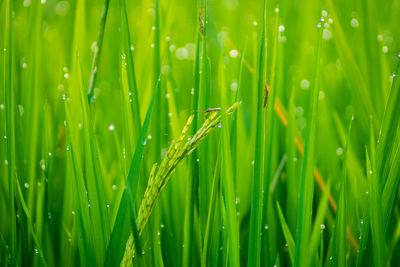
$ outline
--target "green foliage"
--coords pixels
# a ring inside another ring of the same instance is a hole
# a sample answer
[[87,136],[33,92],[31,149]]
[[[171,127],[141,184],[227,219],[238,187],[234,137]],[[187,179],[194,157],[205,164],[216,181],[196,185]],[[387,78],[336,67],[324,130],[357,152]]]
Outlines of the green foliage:
[[198,0],[194,1],[60,0],[2,0],[0,5],[0,209],[3,219],[0,223],[0,266],[164,266],[400,266],[400,230],[399,186],[400,182],[400,19],[400,1],[396,0],[316,1],[278,1]]

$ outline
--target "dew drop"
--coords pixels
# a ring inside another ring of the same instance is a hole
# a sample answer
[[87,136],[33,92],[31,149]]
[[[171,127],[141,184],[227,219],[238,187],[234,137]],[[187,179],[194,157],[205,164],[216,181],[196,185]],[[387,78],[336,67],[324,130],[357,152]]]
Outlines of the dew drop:
[[265,231],[266,230],[270,227],[266,224],[265,226],[264,226]]
[[25,188],[29,188],[29,184],[27,183],[24,184]]
[[43,171],[44,170],[46,169],[45,162],[46,161],[42,160],[40,161],[40,165]]
[[112,189],[115,190],[117,189],[117,187],[114,183],[114,185],[112,185]]
[[356,18],[352,18],[350,23],[353,28],[358,28],[359,27],[359,23],[357,19]]
[[237,91],[238,87],[238,85],[237,81],[236,81],[232,82],[232,83],[230,87],[232,91]]
[[236,197],[235,202],[237,204],[241,203],[240,202],[240,198],[238,197]]
[[231,53],[229,53],[232,58],[234,58],[238,57],[239,53],[236,49],[234,49],[229,52]]
[[310,84],[310,83],[307,79],[303,79],[300,84],[301,88],[306,90],[307,89],[309,88]]
[[114,131],[115,128],[113,124],[110,124],[108,128],[109,130],[110,131]]
[[[332,38],[332,34],[331,34],[330,30],[329,30],[325,28],[323,31],[322,36],[324,40],[330,40]],[[326,23],[325,25],[327,25]]]
[[320,225],[321,230],[323,230],[327,227],[323,224]]

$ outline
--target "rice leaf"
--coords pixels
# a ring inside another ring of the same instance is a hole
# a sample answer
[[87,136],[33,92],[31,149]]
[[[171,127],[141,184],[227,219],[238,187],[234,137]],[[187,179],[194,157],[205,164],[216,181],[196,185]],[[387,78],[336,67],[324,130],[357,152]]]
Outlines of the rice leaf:
[[309,101],[310,105],[308,119],[309,123],[307,129],[304,148],[304,157],[303,157],[301,174],[299,200],[298,217],[296,240],[295,266],[302,266],[306,260],[306,251],[309,241],[311,230],[311,222],[312,208],[314,189],[314,181],[313,177],[314,165],[314,154],[317,122],[318,106],[318,98],[319,66],[322,34],[321,27],[319,29],[318,40],[315,54],[313,76]]

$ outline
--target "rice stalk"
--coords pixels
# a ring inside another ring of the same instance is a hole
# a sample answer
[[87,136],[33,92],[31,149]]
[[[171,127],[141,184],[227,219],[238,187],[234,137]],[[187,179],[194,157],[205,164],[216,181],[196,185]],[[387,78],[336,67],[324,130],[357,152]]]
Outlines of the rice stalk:
[[[181,135],[178,139],[172,141],[165,156],[160,165],[156,163],[153,165],[145,192],[138,213],[137,222],[139,234],[141,234],[149,218],[158,196],[177,166],[182,160],[182,159],[191,154],[208,135],[208,134],[220,124],[221,120],[221,115],[218,109],[210,112],[210,114],[201,127],[192,137],[189,137],[188,132],[193,121],[194,115],[191,115],[183,129]],[[134,257],[135,251],[133,236],[131,234],[126,244],[126,249],[124,257],[121,263],[122,266],[127,266],[131,263],[131,259]],[[236,102],[225,111],[227,115],[231,115],[237,108],[240,104],[240,102]]]

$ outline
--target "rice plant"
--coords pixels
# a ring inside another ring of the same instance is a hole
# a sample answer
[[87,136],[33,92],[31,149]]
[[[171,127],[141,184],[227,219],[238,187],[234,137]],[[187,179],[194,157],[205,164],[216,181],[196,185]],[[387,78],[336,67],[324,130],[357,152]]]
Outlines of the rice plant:
[[0,0],[0,214],[0,266],[345,266],[400,266],[400,128],[400,0],[375,1],[257,0],[130,1],[124,0]]

